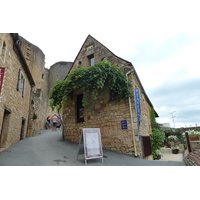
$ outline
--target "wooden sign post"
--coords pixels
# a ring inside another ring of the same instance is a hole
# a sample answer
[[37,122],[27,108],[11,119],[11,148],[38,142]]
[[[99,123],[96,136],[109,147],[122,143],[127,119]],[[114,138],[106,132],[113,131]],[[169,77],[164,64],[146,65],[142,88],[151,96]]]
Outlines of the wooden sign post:
[[101,158],[103,163],[103,154],[102,147],[101,136],[100,129],[98,128],[83,128],[81,133],[81,137],[80,139],[78,152],[77,157],[77,161],[78,159],[78,155],[80,154],[84,154],[85,159],[85,163],[87,166],[87,160],[92,159]]

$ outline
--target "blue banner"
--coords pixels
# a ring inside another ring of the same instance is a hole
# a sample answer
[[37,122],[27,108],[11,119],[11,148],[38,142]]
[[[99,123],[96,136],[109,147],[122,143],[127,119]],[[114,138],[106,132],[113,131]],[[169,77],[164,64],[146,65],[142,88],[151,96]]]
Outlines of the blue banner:
[[141,112],[140,101],[140,93],[139,88],[135,88],[134,93],[135,91],[135,96],[136,106],[136,110],[138,122],[138,125],[140,125]]

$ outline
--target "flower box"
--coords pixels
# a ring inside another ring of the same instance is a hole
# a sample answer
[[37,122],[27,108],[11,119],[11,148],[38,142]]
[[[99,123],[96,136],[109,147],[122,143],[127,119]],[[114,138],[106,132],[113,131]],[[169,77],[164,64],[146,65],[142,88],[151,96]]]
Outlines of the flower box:
[[190,141],[198,141],[199,139],[199,137],[197,136],[189,136]]

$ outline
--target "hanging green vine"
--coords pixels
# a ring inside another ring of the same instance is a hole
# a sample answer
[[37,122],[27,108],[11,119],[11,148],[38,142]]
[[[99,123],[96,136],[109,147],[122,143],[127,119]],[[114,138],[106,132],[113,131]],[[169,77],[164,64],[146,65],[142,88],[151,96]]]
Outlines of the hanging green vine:
[[130,85],[127,80],[125,73],[117,66],[112,64],[106,60],[98,63],[93,66],[85,68],[79,68],[74,70],[68,75],[66,79],[62,81],[58,81],[53,87],[50,94],[50,104],[53,109],[56,106],[62,107],[63,103],[67,103],[72,96],[74,92],[79,90],[83,92],[84,96],[83,103],[84,106],[90,105],[91,101],[96,100],[100,91],[105,91],[103,92],[107,93],[111,90],[115,95],[113,100],[127,99],[130,95]]

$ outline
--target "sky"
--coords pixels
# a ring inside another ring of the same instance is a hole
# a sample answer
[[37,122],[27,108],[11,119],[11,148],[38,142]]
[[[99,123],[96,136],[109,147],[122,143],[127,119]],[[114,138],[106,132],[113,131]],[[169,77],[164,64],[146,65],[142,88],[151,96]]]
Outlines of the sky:
[[[48,1],[37,0],[28,2],[24,0],[12,1],[13,6],[9,11],[13,13],[12,17],[8,17],[8,9],[3,9],[0,15],[3,19],[3,24],[6,28],[5,32],[17,32],[23,37],[40,48],[46,56],[46,69],[55,63],[61,61],[69,61],[73,62],[87,36],[91,35],[118,56],[129,61],[133,64],[145,90],[155,109],[159,116],[157,123],[170,123],[171,127],[186,127],[200,125],[200,102],[198,98],[200,97],[200,38],[199,21],[200,17],[198,1],[174,1],[142,0],[138,1],[130,0],[103,0],[99,1],[85,0],[76,0],[70,1],[66,0]],[[3,3],[4,8],[9,7],[10,1]]]

